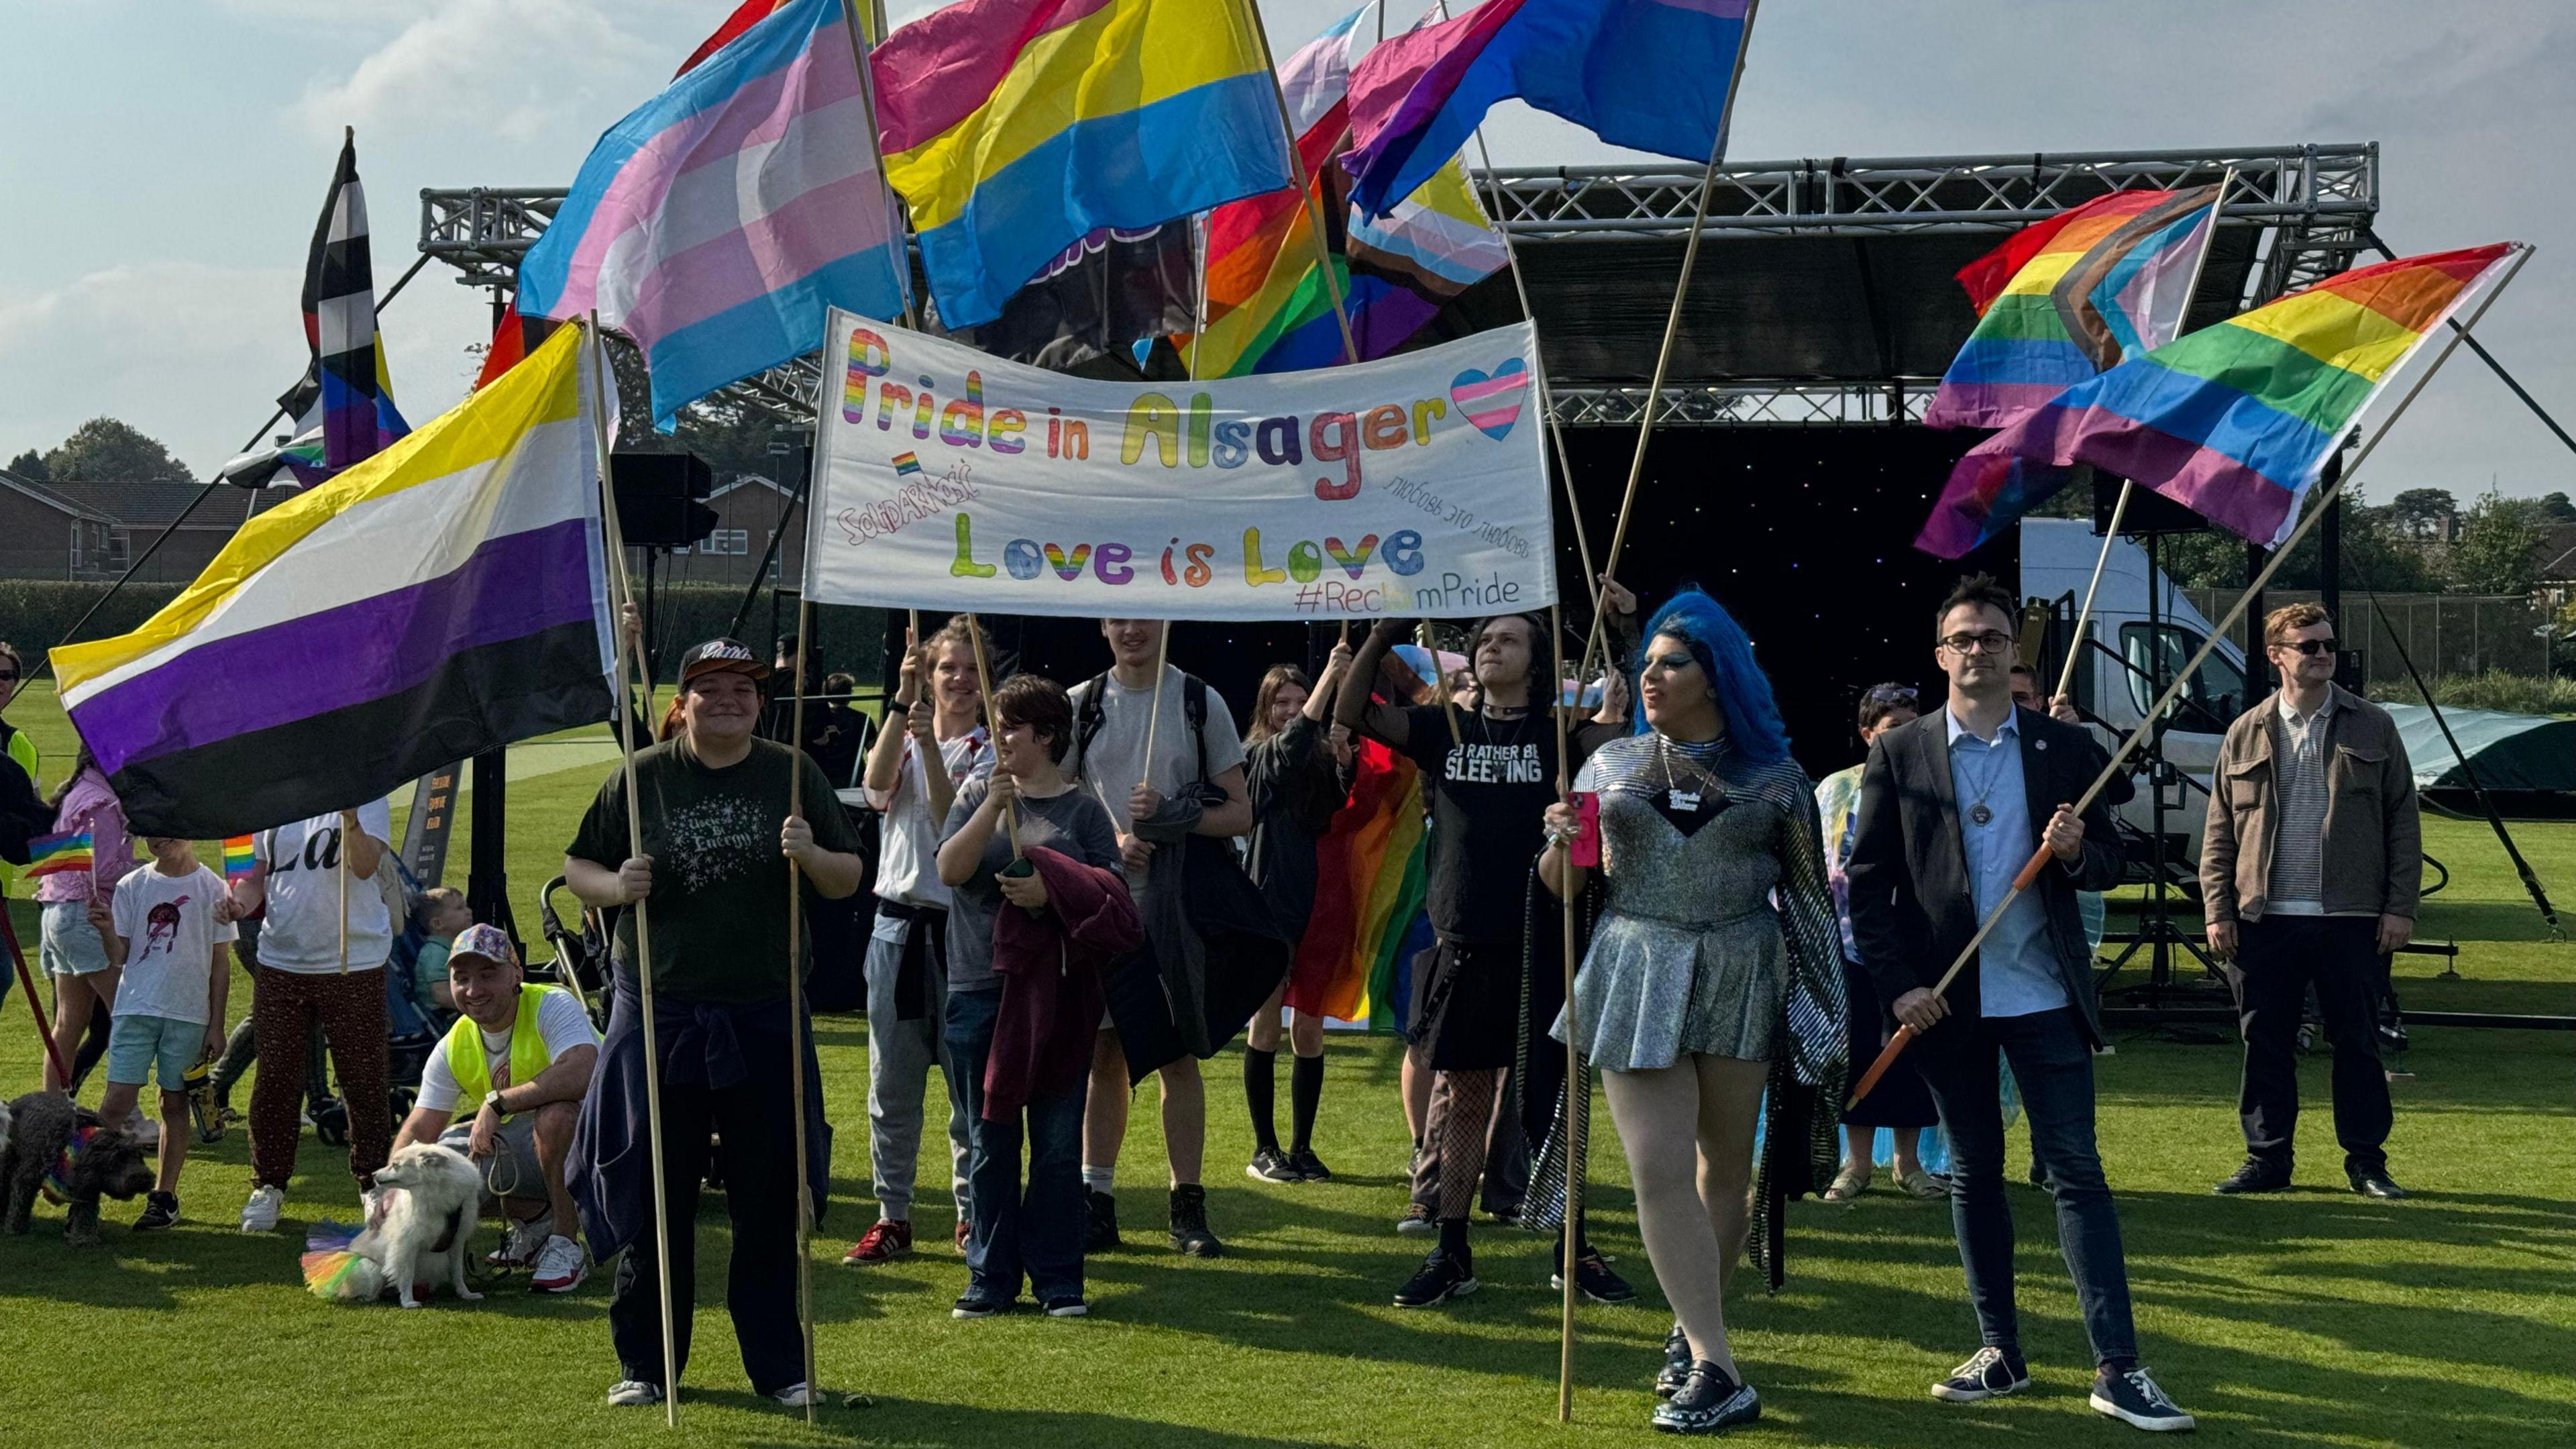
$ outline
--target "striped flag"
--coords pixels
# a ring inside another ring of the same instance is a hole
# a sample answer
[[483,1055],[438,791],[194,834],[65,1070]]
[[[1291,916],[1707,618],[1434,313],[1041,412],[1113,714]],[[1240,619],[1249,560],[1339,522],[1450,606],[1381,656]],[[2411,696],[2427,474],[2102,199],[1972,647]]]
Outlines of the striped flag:
[[313,358],[304,381],[279,401],[299,435],[319,431],[320,457],[318,467],[290,449],[275,460],[309,483],[370,457],[410,432],[396,408],[376,323],[366,205],[357,170],[353,131],[347,133],[310,249],[301,297],[304,327]]
[[193,584],[133,633],[51,651],[65,709],[141,833],[221,840],[375,798],[426,772],[515,740],[607,718],[612,664],[592,410],[597,386],[587,328],[565,327],[523,365],[388,450],[246,523]]
[[1929,427],[2008,426],[2040,408],[2068,387],[2172,341],[2183,329],[2192,282],[2214,233],[2220,200],[2216,184],[2177,191],[2142,189],[2115,192],[2028,227],[1956,274],[1981,316],[1948,370],[1923,418]]
[[841,0],[796,0],[753,24],[604,134],[581,168],[553,223],[526,255],[518,275],[517,311],[525,318],[571,319],[596,310],[603,325],[626,332],[646,353],[656,423],[667,431],[680,408],[714,390],[818,348],[830,305],[881,318],[903,311],[903,291],[890,248],[893,213],[873,156],[868,102]]

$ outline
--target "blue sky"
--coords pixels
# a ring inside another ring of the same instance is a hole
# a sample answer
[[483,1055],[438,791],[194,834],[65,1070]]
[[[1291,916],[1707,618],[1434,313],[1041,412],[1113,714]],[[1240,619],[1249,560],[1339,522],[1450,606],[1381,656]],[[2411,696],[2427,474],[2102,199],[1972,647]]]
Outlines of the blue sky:
[[[602,129],[649,94],[734,0],[0,0],[0,457],[54,443],[87,416],[109,412],[161,437],[202,473],[233,453],[303,366],[295,300],[303,257],[342,124],[356,125],[382,286],[410,262],[422,186],[563,185]],[[2541,248],[2481,334],[2545,403],[2576,427],[2576,195],[2565,175],[2576,116],[2576,5],[2526,0],[2439,7],[2388,0],[2183,0],[1770,0],[1757,25],[1731,148],[1738,160],[2370,140],[2383,143],[2383,236],[2407,251],[2521,238]],[[2576,460],[2465,354],[2454,359],[2370,466],[2369,491],[2382,499],[2406,485],[2529,494],[2576,487]],[[416,421],[454,404],[472,371],[464,349],[489,333],[483,297],[434,264],[385,315],[398,397]],[[1501,164],[1580,164],[1617,156],[1564,123],[1510,106],[1488,132]],[[1282,54],[1348,7],[1344,0],[1268,0],[1265,19]],[[891,0],[897,23],[933,8],[926,0]]]

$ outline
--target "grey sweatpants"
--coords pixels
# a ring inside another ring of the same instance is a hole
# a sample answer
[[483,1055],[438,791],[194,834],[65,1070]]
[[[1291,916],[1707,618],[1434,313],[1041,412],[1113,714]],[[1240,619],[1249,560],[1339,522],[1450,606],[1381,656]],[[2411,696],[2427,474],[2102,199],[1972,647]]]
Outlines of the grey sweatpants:
[[946,962],[935,959],[926,975],[926,1009],[921,1020],[898,1020],[897,980],[911,923],[879,914],[875,918],[865,964],[870,1068],[868,1106],[873,1187],[882,1219],[910,1222],[925,1111],[927,1073],[936,1064],[946,1084],[953,1198],[962,1215],[966,1198],[968,1119],[965,1097],[941,1038],[947,993]]

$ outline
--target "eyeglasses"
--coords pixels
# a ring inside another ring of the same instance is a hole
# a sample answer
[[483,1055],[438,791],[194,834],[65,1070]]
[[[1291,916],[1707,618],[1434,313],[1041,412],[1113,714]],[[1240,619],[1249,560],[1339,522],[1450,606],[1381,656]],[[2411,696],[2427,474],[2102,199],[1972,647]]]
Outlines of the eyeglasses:
[[20,681],[21,675],[14,671],[0,672],[0,683],[12,683]]
[[1938,641],[1945,647],[1962,654],[1979,653],[1999,654],[2010,648],[2013,642],[2011,636],[1999,631],[1991,630],[1972,634],[1964,633],[1947,636]]
[[2302,655],[2311,658],[2334,651],[2337,641],[2331,637],[2322,639],[2311,639],[2296,641],[2285,641],[2277,647],[2293,650]]

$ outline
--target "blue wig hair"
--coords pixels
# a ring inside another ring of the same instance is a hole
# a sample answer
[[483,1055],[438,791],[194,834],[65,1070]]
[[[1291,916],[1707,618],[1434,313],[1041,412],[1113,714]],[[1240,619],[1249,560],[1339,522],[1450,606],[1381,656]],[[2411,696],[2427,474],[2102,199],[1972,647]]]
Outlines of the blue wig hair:
[[[1766,763],[1788,758],[1789,744],[1770,683],[1754,657],[1751,641],[1743,629],[1719,603],[1697,588],[1684,588],[1654,612],[1643,633],[1646,644],[1665,636],[1682,639],[1707,675],[1723,711],[1731,744],[1750,759]],[[1648,729],[1641,694],[1633,707],[1634,732],[1642,734]]]

